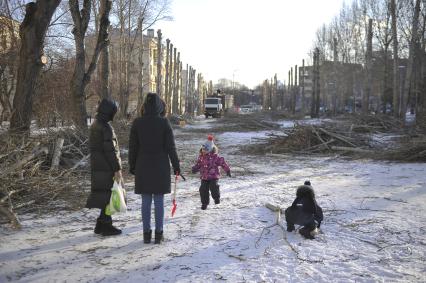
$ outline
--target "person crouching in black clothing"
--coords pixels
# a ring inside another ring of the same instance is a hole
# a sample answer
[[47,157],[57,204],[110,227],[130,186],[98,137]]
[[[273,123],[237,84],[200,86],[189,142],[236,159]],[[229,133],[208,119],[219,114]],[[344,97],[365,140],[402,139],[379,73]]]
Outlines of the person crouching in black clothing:
[[304,185],[298,187],[296,195],[296,199],[293,201],[292,205],[285,210],[285,216],[287,224],[287,231],[291,232],[295,230],[294,224],[304,226],[298,231],[301,235],[308,239],[314,239],[314,233],[315,229],[320,227],[321,222],[323,219],[323,215],[322,208],[317,204],[314,191],[311,185],[310,181],[305,181]]

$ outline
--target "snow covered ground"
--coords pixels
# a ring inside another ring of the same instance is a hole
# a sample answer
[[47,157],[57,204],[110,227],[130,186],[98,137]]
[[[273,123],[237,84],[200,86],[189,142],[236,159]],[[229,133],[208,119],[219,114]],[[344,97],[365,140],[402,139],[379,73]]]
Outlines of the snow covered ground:
[[[232,178],[224,177],[220,180],[222,201],[219,205],[211,204],[206,211],[201,211],[198,190],[199,183],[198,176],[187,173],[187,182],[178,181],[178,207],[174,217],[170,218],[170,195],[166,196],[165,242],[161,245],[143,244],[140,211],[141,199],[132,193],[132,180],[126,180],[129,194],[129,212],[114,217],[116,224],[123,229],[123,235],[106,238],[95,235],[92,230],[98,212],[85,209],[75,213],[61,212],[40,217],[29,215],[22,218],[23,230],[16,232],[0,227],[0,282],[185,282],[421,282],[426,282],[426,204],[426,164],[377,162],[367,160],[355,161],[326,157],[294,157],[282,155],[252,156],[236,154],[236,146],[253,142],[253,137],[267,138],[266,133],[227,133],[215,133],[221,154],[230,164],[233,174]],[[267,202],[286,208],[292,203],[297,186],[307,179],[311,180],[325,215],[321,231],[315,240],[305,240],[296,232],[288,233],[275,223],[277,216],[264,206]],[[179,151],[186,167],[197,155],[197,151],[206,138],[204,134],[192,134],[186,130],[175,130]],[[217,120],[198,121],[191,129],[214,127]],[[184,167],[185,172],[191,171]]]

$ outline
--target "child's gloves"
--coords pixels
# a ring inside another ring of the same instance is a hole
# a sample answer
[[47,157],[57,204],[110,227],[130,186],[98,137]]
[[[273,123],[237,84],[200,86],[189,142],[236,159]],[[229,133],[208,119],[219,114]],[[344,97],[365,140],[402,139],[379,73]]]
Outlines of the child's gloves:
[[175,169],[174,170],[174,174],[176,175],[180,175],[180,168],[179,167]]
[[231,172],[229,171],[226,173],[228,177],[232,177],[231,174]]

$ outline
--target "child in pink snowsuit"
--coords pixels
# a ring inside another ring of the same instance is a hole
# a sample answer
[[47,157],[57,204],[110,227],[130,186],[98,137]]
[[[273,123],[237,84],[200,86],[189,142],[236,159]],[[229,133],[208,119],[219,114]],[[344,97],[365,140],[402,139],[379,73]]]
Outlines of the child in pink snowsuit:
[[200,186],[199,190],[202,204],[201,209],[204,210],[206,209],[210,199],[210,191],[216,205],[220,203],[220,192],[218,182],[220,175],[219,166],[221,166],[229,177],[231,177],[230,169],[228,165],[225,161],[223,157],[221,157],[217,154],[218,150],[216,146],[213,141],[213,136],[209,135],[208,140],[202,147],[200,151],[200,154],[196,163],[192,168],[193,173],[200,171],[201,186]]

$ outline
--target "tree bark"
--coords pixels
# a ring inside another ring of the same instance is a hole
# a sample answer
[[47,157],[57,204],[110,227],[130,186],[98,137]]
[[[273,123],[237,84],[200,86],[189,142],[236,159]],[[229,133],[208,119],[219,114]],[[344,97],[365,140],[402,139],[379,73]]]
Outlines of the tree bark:
[[139,66],[138,77],[138,104],[137,109],[140,113],[141,108],[143,104],[144,97],[143,90],[144,85],[143,80],[143,70],[144,66],[143,61],[143,53],[144,55],[143,49],[144,43],[143,36],[144,38],[143,31],[143,16],[140,20],[140,30],[139,28],[140,33],[140,37],[138,55],[138,62]]
[[169,57],[169,91],[168,96],[166,101],[168,108],[168,113],[171,114],[172,110],[172,106],[173,100],[172,102],[173,96],[173,74],[174,66],[173,57],[173,53],[174,47],[173,49],[173,44],[170,44]]
[[405,120],[405,115],[407,111],[408,105],[410,101],[413,83],[414,63],[417,51],[416,46],[418,42],[418,31],[420,8],[420,0],[416,0],[415,4],[413,20],[412,19],[411,39],[409,45],[409,57],[408,64],[406,72],[404,91],[401,108],[401,113],[398,115]]
[[21,45],[19,53],[19,63],[17,77],[17,82],[13,105],[13,111],[11,119],[10,128],[10,132],[24,132],[28,134],[30,129],[33,104],[33,98],[35,85],[42,66],[41,58],[43,54],[43,45],[47,29],[53,14],[61,0],[39,0],[35,3],[31,2],[26,5],[26,15],[20,27],[20,33]]
[[392,41],[393,53],[393,81],[392,110],[395,117],[399,117],[399,102],[400,104],[399,95],[400,90],[399,87],[399,68],[398,45],[398,36],[396,26],[396,7],[395,0],[391,0],[390,6],[392,21]]
[[305,84],[304,80],[305,68],[305,62],[303,58],[302,63],[302,75],[300,79],[301,81],[301,88],[302,88],[301,92],[302,97],[301,104],[301,111],[304,116],[305,114]]
[[338,72],[337,73],[338,55],[338,47],[337,38],[333,38],[333,100],[332,98],[333,103],[333,107],[332,112],[333,110],[333,115],[336,115],[337,113],[337,82],[338,82],[337,78]]
[[371,64],[372,58],[372,39],[373,35],[372,28],[372,19],[369,19],[368,24],[367,37],[367,41],[366,45],[367,47],[366,52],[365,69],[366,67],[365,80],[365,89],[363,97],[362,109],[364,114],[367,114],[369,111],[369,103],[371,90],[372,80]]
[[163,98],[164,98],[164,94],[162,92],[162,34],[160,29],[158,30],[157,31],[157,68],[156,85],[156,89],[157,95],[158,95]]
[[172,114],[173,114],[177,113],[178,99],[176,85],[177,67],[177,48],[173,48],[173,73],[172,88],[173,92],[172,103]]
[[167,99],[169,95],[169,67],[170,69],[169,62],[169,55],[170,43],[170,39],[166,39],[166,52],[165,73],[165,85],[164,98],[166,102],[167,100]]
[[76,48],[76,60],[73,74],[70,83],[71,93],[73,100],[73,120],[77,127],[78,127],[86,131],[87,127],[86,117],[87,119],[86,104],[85,89],[90,81],[92,75],[96,68],[97,62],[101,51],[108,43],[108,38],[109,14],[112,2],[107,0],[101,0],[106,1],[104,13],[101,16],[98,36],[95,48],[89,65],[87,71],[85,71],[86,62],[85,57],[86,54],[84,40],[90,18],[90,12],[91,0],[85,0],[83,4],[83,8],[80,12],[78,0],[70,0],[69,2],[71,14],[73,19],[74,25],[73,31]]
[[[104,48],[102,49],[100,57],[100,97],[103,98],[111,99],[112,98],[109,86],[109,72],[110,74],[109,66],[109,34],[108,32],[109,26],[106,30],[106,39],[108,42]],[[111,1],[109,0],[101,0],[100,3],[100,15],[104,15],[106,10],[109,7],[107,6],[111,7]],[[99,19],[98,22],[100,22]]]

